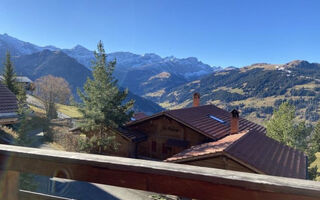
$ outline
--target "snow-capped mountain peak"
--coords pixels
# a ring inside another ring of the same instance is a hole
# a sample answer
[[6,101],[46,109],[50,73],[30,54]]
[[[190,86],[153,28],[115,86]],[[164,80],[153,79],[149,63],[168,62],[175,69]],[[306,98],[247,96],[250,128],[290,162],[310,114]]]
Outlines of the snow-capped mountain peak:
[[[117,60],[117,69],[122,71],[143,69],[144,70],[152,70],[160,73],[162,72],[166,72],[187,78],[188,79],[196,78],[206,74],[210,73],[216,69],[208,65],[203,63],[194,57],[182,58],[177,58],[173,56],[166,57],[162,57],[154,53],[146,53],[141,55],[128,52],[115,52],[108,54],[107,60]],[[5,51],[9,50],[13,56],[18,56],[36,53],[44,50],[57,51],[61,51],[65,53],[69,56],[77,60],[81,64],[85,66],[90,69],[92,60],[95,60],[93,52],[81,45],[77,45],[70,49],[61,49],[57,47],[50,45],[42,47],[26,42],[20,40],[9,35],[5,33],[6,34],[0,34],[0,54],[5,54],[1,51]]]

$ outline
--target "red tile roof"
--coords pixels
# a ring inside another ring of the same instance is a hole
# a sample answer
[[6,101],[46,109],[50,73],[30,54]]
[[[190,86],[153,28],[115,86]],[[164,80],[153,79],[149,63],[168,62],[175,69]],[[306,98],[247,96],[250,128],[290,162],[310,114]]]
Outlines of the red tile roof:
[[17,112],[18,107],[17,102],[16,96],[6,87],[1,83],[0,84],[0,114],[10,113],[14,113]]
[[[224,137],[230,134],[230,129],[231,113],[225,110],[219,108],[213,105],[205,105],[203,106],[193,107],[174,110],[163,111],[163,112],[138,120],[129,123],[128,126],[131,126],[138,123],[164,115],[182,123],[191,128],[202,134],[206,135],[208,137],[216,140]],[[249,129],[256,130],[260,132],[265,133],[266,129],[262,126],[250,121],[240,117],[239,120],[239,131],[247,130]],[[222,123],[209,117],[211,115],[222,120],[227,123]]]
[[167,159],[166,161],[173,162],[182,162],[196,159],[197,161],[203,157],[208,158],[208,157],[217,155],[217,153],[222,153],[232,158],[242,162],[263,173],[270,175],[306,179],[307,161],[307,157],[300,151],[287,146],[280,143],[262,133],[253,130],[251,131],[228,136],[218,141],[203,144],[194,146]]

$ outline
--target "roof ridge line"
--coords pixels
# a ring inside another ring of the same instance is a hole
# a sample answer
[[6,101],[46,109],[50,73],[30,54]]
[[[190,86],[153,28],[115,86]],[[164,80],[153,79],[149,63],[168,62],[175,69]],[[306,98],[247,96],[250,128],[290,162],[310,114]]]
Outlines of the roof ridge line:
[[[236,134],[242,134],[241,132],[245,132],[247,133],[242,133],[245,135],[243,135],[237,140],[233,142],[232,141],[232,145],[231,143],[227,148],[222,151],[225,152],[231,148],[233,147],[231,146],[233,146],[241,140],[244,140],[242,139],[246,137],[244,136],[248,136],[251,130],[249,129],[247,129],[242,131],[239,133]],[[229,135],[225,137],[231,136]],[[234,133],[233,135],[235,135]]]
[[218,108],[218,107],[212,104],[207,104],[205,105],[196,106],[194,107],[195,106],[189,107],[180,108],[169,110],[165,110],[161,112],[167,112],[179,110],[183,110],[195,108],[209,106],[214,106]]

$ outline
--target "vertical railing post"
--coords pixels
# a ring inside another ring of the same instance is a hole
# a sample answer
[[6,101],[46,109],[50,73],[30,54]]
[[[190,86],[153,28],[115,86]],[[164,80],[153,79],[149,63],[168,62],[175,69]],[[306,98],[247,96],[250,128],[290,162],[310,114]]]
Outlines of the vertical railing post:
[[19,188],[19,172],[15,171],[1,171],[0,186],[0,199],[3,200],[18,200]]

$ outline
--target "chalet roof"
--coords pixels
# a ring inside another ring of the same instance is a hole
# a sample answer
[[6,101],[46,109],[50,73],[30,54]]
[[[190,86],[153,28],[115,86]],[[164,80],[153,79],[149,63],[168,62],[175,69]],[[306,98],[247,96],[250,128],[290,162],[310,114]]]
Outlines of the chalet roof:
[[[32,83],[32,79],[31,81],[27,76],[16,76],[16,80],[17,82],[28,83]],[[0,80],[3,80],[3,76],[1,74],[0,76]]]
[[[146,135],[138,131],[132,130],[130,130],[124,127],[120,127],[114,130],[117,130],[117,133],[121,134],[125,138],[134,142],[139,142],[144,140],[148,137]],[[76,127],[68,130],[71,132],[76,133],[82,132],[81,131],[81,127]]]
[[16,79],[17,82],[30,83],[32,83],[32,79],[31,81],[27,76],[17,76]]
[[125,137],[134,142],[139,142],[144,140],[147,138],[147,134],[146,136],[145,134],[138,131],[126,129],[125,127],[123,128],[122,126],[120,129],[120,127],[117,129],[119,133],[120,133]]
[[[226,136],[230,134],[230,129],[231,113],[225,110],[219,108],[213,105],[203,105],[205,106],[200,106],[180,109],[163,111],[163,112],[138,120],[128,123],[128,126],[130,126],[155,118],[162,116],[166,116],[175,120],[191,128],[200,133],[205,135],[210,138],[217,140]],[[240,117],[239,120],[239,131],[248,130],[256,130],[262,133],[266,133],[266,129],[262,126],[250,121]],[[223,121],[224,123],[220,123]]]
[[193,160],[197,160],[206,159],[210,157],[213,157],[219,154],[223,154],[235,160],[245,164],[262,173],[270,175],[280,176],[305,179],[306,178],[307,158],[304,153],[300,151],[282,144],[275,140],[255,130],[245,131],[241,133],[228,136],[222,139],[217,141],[194,146],[167,159],[168,162],[183,162]]
[[136,120],[140,120],[146,117],[148,117],[148,115],[146,115],[146,114],[142,112],[137,112],[139,113],[134,113],[133,117],[135,121]]
[[228,147],[234,142],[236,141],[245,134],[248,132],[240,132],[242,133],[230,135],[224,138],[217,141],[205,143],[199,145],[193,146],[192,147],[181,152],[165,160],[170,162],[183,161],[198,158],[202,156],[204,156],[215,153],[219,153],[223,151]]
[[4,117],[15,114],[17,112],[18,106],[16,97],[7,87],[0,83],[0,115]]

